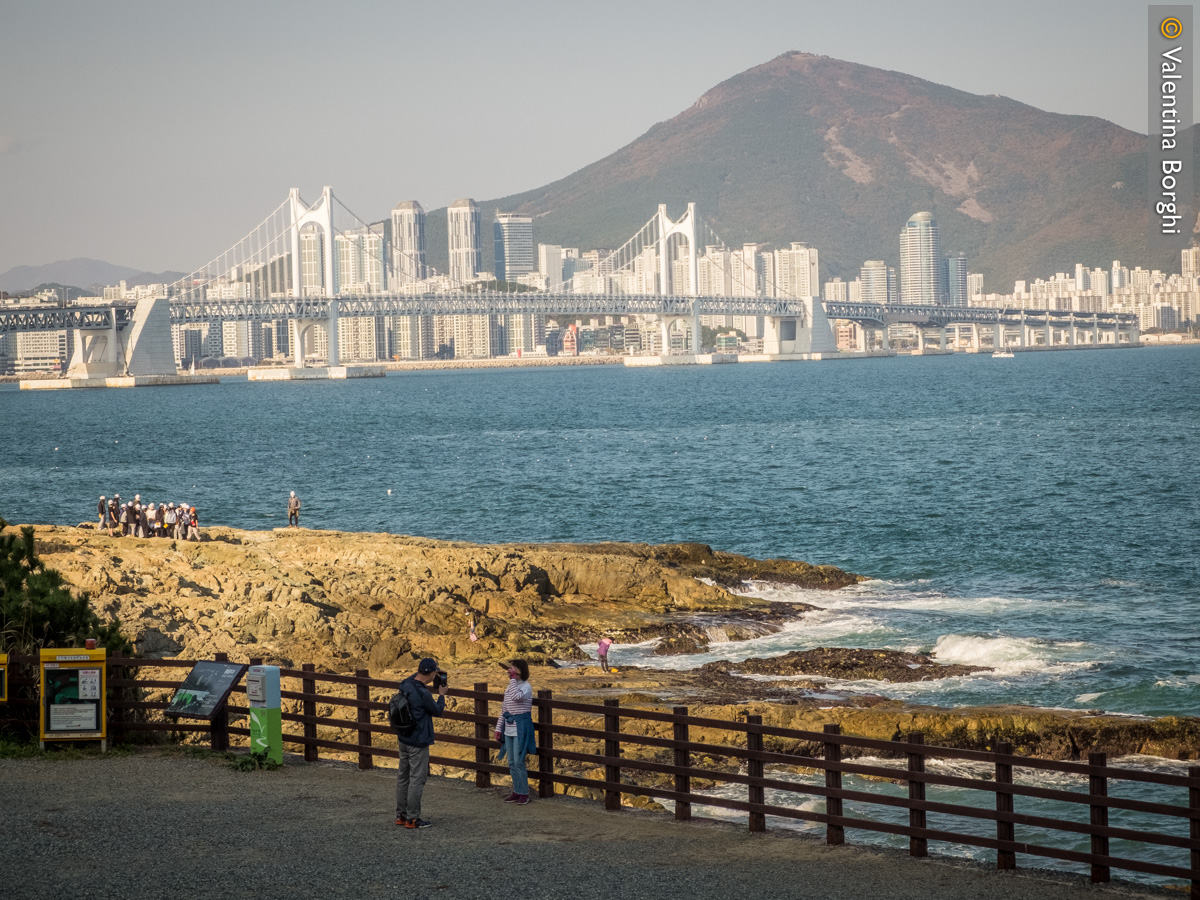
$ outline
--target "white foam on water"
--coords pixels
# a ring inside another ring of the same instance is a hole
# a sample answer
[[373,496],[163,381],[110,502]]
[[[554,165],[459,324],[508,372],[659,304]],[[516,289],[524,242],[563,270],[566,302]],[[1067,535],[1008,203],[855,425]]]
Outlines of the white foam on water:
[[1075,702],[1085,704],[1090,703],[1108,692],[1100,692],[1079,694],[1075,699]]
[[993,677],[1017,676],[1029,673],[1056,674],[1075,669],[1086,668],[1095,664],[1094,660],[1088,659],[1080,652],[1091,648],[1085,641],[1045,641],[1040,639],[1002,636],[996,637],[965,634],[947,634],[938,638],[931,654],[938,662],[989,667],[994,670]]

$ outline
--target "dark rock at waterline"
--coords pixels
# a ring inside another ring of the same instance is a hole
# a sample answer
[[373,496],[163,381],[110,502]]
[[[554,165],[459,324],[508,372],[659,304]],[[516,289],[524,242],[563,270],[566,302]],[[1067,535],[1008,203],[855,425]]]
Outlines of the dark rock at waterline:
[[709,545],[700,543],[682,543],[648,547],[650,558],[668,565],[694,577],[708,579],[726,588],[738,586],[747,581],[758,580],[824,590],[834,590],[863,581],[864,577],[827,565],[812,565],[806,562],[783,559],[758,560],[737,554],[713,550]]
[[845,680],[875,680],[893,682],[912,682],[968,675],[982,671],[992,671],[987,667],[956,664],[943,665],[924,655],[891,650],[839,648],[818,648],[813,650],[789,652],[780,656],[765,658],[753,658],[737,663],[718,661],[701,666],[699,672],[717,672],[725,674],[752,674],[782,676],[808,675]]

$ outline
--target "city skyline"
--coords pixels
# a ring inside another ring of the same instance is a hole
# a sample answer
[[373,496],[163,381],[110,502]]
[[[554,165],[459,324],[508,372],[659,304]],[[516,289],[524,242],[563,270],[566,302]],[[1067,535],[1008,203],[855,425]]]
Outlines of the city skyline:
[[[553,26],[532,15],[524,25],[481,5],[466,26],[443,21],[434,10],[383,10],[367,3],[350,9],[380,22],[371,35],[339,19],[326,36],[332,66],[370,63],[386,74],[384,43],[401,30],[418,36],[393,70],[437,69],[439,89],[418,113],[426,122],[414,133],[406,116],[365,116],[386,149],[392,126],[406,129],[398,152],[366,153],[336,127],[326,133],[303,125],[333,111],[332,98],[312,82],[288,91],[266,76],[310,36],[315,6],[237,8],[239,28],[228,28],[233,7],[217,4],[202,11],[110,6],[9,4],[1,45],[15,69],[40,72],[27,87],[0,98],[0,179],[10,223],[0,244],[0,269],[85,256],[152,271],[192,268],[191,246],[204,258],[222,250],[227,221],[249,221],[281,183],[311,184],[315,178],[347,184],[347,196],[371,196],[366,218],[384,218],[391,206],[385,197],[423,197],[436,209],[458,196],[497,197],[564,177],[674,115],[722,80],[792,48],[891,69],[982,95],[998,93],[1055,112],[1098,116],[1144,132],[1141,57],[1119,51],[1144,18],[1144,7],[1111,1],[1047,9],[1030,4],[971,11],[968,21],[978,26],[974,42],[942,41],[943,53],[929,56],[905,49],[904,35],[959,32],[962,7],[929,2],[900,9],[868,3],[862,12],[879,27],[860,35],[836,13],[766,2],[755,7],[779,26],[770,43],[736,16],[723,16],[721,29],[711,27],[717,7],[688,17],[661,9],[636,9],[639,28],[624,34],[620,66],[584,62],[591,42],[605,43],[605,29],[584,13],[556,9]],[[515,77],[541,90],[549,109],[585,113],[527,117],[515,128],[509,110],[492,110],[477,97],[488,64],[486,57],[456,74],[435,65],[451,45],[486,46],[499,34],[526,52],[515,66]],[[1051,52],[1064,25],[1091,48],[1106,50],[1112,66],[1085,69]],[[656,62],[662,32],[694,48],[653,91],[641,90]],[[480,143],[465,138],[477,128],[504,135],[504,140]],[[93,66],[96,46],[122,47]],[[219,43],[228,62],[213,69],[211,49]],[[337,93],[343,113],[357,110],[345,92]],[[1006,59],[1006,66],[977,65],[990,56]],[[635,8],[617,5],[611,13],[615,21]],[[150,66],[167,74],[162,78],[145,78]],[[269,31],[279,44],[251,37]],[[247,103],[256,113],[237,115]]]

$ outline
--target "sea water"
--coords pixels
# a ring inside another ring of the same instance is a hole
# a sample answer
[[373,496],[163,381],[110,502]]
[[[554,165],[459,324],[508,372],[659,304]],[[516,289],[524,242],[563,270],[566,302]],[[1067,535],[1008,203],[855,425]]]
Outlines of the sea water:
[[1200,405],[1200,348],[1025,353],[1004,361],[983,354],[787,364],[626,369],[619,366],[394,372],[384,379],[253,384],[237,377],[209,386],[34,392],[0,389],[0,515],[11,522],[71,524],[92,519],[99,494],[196,505],[201,523],[261,529],[285,526],[288,491],[301,496],[303,527],[388,532],[481,542],[702,541],[720,550],[838,565],[871,579],[833,594],[757,583],[748,588],[762,596],[821,607],[778,634],[685,657],[657,657],[649,646],[615,646],[613,663],[675,667],[824,646],[883,647],[931,653],[939,661],[990,667],[977,676],[909,684],[833,684],[918,702],[946,705],[1012,702],[1143,715],[1196,714],[1200,692],[1200,480],[1196,468]]

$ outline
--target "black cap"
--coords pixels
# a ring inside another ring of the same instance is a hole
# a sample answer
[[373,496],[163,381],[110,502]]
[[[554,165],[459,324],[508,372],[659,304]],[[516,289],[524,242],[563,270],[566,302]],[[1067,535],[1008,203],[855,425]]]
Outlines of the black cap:
[[432,658],[426,658],[421,660],[418,669],[418,674],[430,674],[436,672],[438,668],[436,661]]

